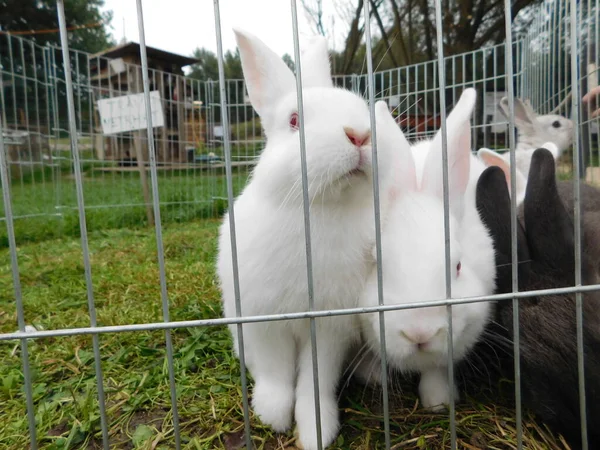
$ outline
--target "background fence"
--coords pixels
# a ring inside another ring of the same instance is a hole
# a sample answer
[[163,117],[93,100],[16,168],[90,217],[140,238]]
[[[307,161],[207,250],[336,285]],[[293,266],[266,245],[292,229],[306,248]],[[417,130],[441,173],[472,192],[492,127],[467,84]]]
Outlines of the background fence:
[[[16,317],[21,329],[34,315],[68,337],[71,329],[98,325],[121,327],[219,316],[219,311],[207,300],[216,296],[213,273],[215,221],[227,206],[221,103],[225,100],[230,123],[234,195],[242,189],[264,143],[259,121],[247,100],[243,80],[225,80],[226,99],[221,100],[219,82],[189,79],[177,71],[149,65],[149,89],[159,91],[166,125],[154,129],[157,186],[152,185],[145,129],[113,135],[103,133],[96,101],[142,91],[142,63],[69,50],[72,84],[63,70],[63,48],[41,47],[23,38],[0,34],[1,79],[0,102],[2,132],[11,194],[12,217],[7,217],[7,196],[2,201],[2,222],[13,225],[18,245],[66,236],[82,236],[83,243],[60,246],[53,241],[17,254],[4,226],[0,232],[0,242],[11,251],[3,268],[1,333],[12,333]],[[162,437],[180,443],[179,428],[216,427],[211,414],[224,396],[239,398],[240,373],[218,372],[222,355],[209,358],[217,375],[201,374],[195,363],[200,354],[216,355],[230,344],[223,334],[200,328],[158,333],[160,326],[148,326],[141,331],[133,326],[137,336],[95,336],[91,344],[85,336],[63,338],[58,350],[49,338],[19,348],[2,344],[8,358],[21,353],[24,376],[12,361],[4,366],[2,391],[18,412],[4,426],[9,430],[28,419],[41,438],[58,446],[52,433],[69,434],[62,446],[105,445],[109,434],[118,447],[123,437],[106,423],[119,423],[122,416],[137,414],[143,404],[159,404]],[[512,44],[515,95],[529,99],[539,114],[557,110],[569,118],[573,115],[571,101],[570,3],[565,0],[548,0],[541,5],[532,26]],[[497,112],[496,104],[506,94],[505,45],[499,45],[445,58],[447,108],[453,105],[466,85],[478,89],[478,106],[473,121],[473,147],[506,148],[508,124]],[[373,74],[375,98],[386,99],[410,140],[432,135],[441,125],[437,60]],[[599,0],[579,2],[578,81],[582,93],[597,84],[599,28]],[[164,237],[165,261],[151,253],[163,245],[162,237],[144,234],[102,235],[109,230],[138,228],[153,223],[156,197],[163,223],[195,221],[204,225]],[[590,119],[584,107],[579,108],[580,145],[586,166],[599,166],[598,119]],[[335,77],[336,84],[367,96],[367,73]],[[63,417],[64,404],[89,418],[68,430],[62,429],[73,417]],[[68,117],[68,91],[72,88],[76,137]],[[67,387],[54,389],[48,401],[47,389],[68,379]],[[197,447],[212,442],[210,433],[195,441]],[[27,417],[21,389],[24,377],[29,413]],[[195,402],[208,405],[206,410],[180,407]],[[135,416],[138,422],[152,423],[153,418]],[[242,407],[239,401],[232,407],[240,417]],[[156,399],[145,395],[149,389],[157,391]],[[24,308],[13,301],[23,294]],[[227,387],[217,381],[220,376],[227,380]],[[217,388],[196,389],[213,383]],[[197,284],[185,284],[192,277]]]
[[[19,240],[77,233],[76,201],[67,123],[66,90],[61,50],[52,46],[40,47],[31,41],[4,33],[0,37],[2,81],[0,103]],[[99,56],[70,50],[80,156],[86,180],[85,191],[88,225],[92,230],[152,223],[148,177],[142,166],[147,166],[147,143],[145,130],[103,135],[97,104],[98,100],[142,92],[140,60],[114,50]],[[160,91],[166,126],[155,128],[156,154],[160,180],[159,187],[164,222],[177,222],[195,218],[218,217],[226,206],[226,193],[219,90],[217,81],[200,81],[185,77],[180,69],[166,71],[160,55],[155,58],[150,54],[150,89]],[[526,35],[515,41],[512,50],[515,95],[529,100],[538,114],[555,112],[572,117],[570,97],[569,2],[556,0],[543,3]],[[504,44],[446,58],[446,106],[451,108],[466,85],[474,87],[479,91],[478,105],[473,121],[473,148],[486,147],[505,150],[508,124],[497,108],[498,101],[506,94]],[[387,100],[409,139],[416,140],[432,135],[440,126],[439,89],[436,60],[374,73],[375,98]],[[235,193],[241,190],[264,142],[260,122],[248,101],[243,80],[226,80],[228,116],[230,120]],[[578,56],[581,93],[596,85],[599,56],[598,5],[590,0],[582,3],[579,11],[581,30],[581,52]],[[598,165],[598,120],[589,119],[585,108],[581,108],[581,135],[585,158],[583,168]],[[366,95],[367,74],[335,76],[335,84]],[[194,61],[190,58],[178,64],[188,64]],[[568,175],[569,164],[561,170]],[[563,162],[570,161],[568,153]]]

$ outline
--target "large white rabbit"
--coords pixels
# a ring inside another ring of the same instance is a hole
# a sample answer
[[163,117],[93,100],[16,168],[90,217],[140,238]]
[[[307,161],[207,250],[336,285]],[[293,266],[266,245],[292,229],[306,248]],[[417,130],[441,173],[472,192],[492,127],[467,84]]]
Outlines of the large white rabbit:
[[[403,303],[424,302],[446,298],[444,212],[442,178],[442,138],[440,130],[432,141],[421,142],[410,149],[405,145],[399,145],[398,150],[412,160],[413,176],[406,180],[389,212],[385,227],[382,231],[382,261],[384,300],[385,305]],[[466,89],[447,120],[447,146],[448,156],[451,270],[452,298],[493,294],[495,286],[495,268],[493,242],[476,209],[475,192],[478,178],[486,167],[471,153],[471,135],[470,120],[476,97],[475,89]],[[449,402],[449,388],[454,386],[447,378],[447,316],[445,306],[385,312],[386,351],[390,367],[406,372],[419,372],[421,376],[419,391],[422,404],[429,408],[439,409]],[[478,340],[490,316],[492,306],[486,302],[457,305],[452,308],[454,360],[460,360]],[[376,358],[369,356],[361,365],[358,375],[365,381],[379,381],[380,365],[376,364],[381,345],[378,314],[362,315],[364,336]],[[378,303],[376,271],[373,272],[360,299],[360,306],[374,306]],[[403,143],[402,131],[388,127]]]
[[[295,76],[280,58],[253,34],[237,29],[235,33],[249,97],[262,122],[267,142],[248,184],[233,205],[235,214],[241,311],[244,316],[308,311],[309,307],[297,96]],[[316,310],[355,307],[373,263],[371,253],[375,232],[369,110],[362,98],[346,90],[333,87],[325,38],[315,38],[302,54],[304,122],[311,227],[314,304]],[[317,449],[317,442],[313,387],[313,364],[308,320],[243,324],[245,356],[247,365],[254,379],[252,406],[262,421],[281,433],[291,427],[294,412],[299,439],[306,450]],[[337,435],[339,424],[336,391],[348,347],[360,337],[358,319],[349,316],[316,319],[322,436],[324,446],[329,445]],[[222,290],[225,317],[236,316],[229,219],[225,216],[220,232],[217,270]],[[402,167],[398,167],[390,143],[384,140],[390,133],[382,133],[378,151],[382,213],[392,197],[394,179],[402,176]],[[376,105],[377,116],[390,113],[382,102]],[[230,326],[238,356],[237,326]]]

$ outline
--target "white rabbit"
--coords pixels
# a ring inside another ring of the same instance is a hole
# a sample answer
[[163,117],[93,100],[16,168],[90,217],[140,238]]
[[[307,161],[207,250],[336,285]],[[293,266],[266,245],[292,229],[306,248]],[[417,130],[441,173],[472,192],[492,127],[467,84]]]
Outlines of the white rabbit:
[[[232,206],[235,214],[241,312],[245,316],[309,311],[309,303],[297,97],[295,77],[280,57],[252,34],[238,29],[235,33],[250,100],[262,120],[267,142],[248,184]],[[349,91],[333,87],[325,38],[316,38],[302,54],[304,121],[310,216],[314,308],[318,310],[355,307],[373,263],[370,250],[373,244],[375,231],[369,109],[361,97]],[[299,439],[306,450],[317,449],[317,441],[313,386],[313,369],[309,323],[308,319],[243,324],[243,333],[246,364],[254,379],[252,406],[261,420],[280,433],[290,428],[294,412]],[[316,318],[322,442],[325,447],[335,439],[339,426],[336,392],[344,359],[351,344],[359,339],[360,327],[355,316]],[[220,229],[217,270],[221,285],[225,317],[236,317],[229,219],[226,215]],[[378,141],[379,180],[382,214],[393,195],[393,181],[402,175],[402,168],[396,164],[391,143],[385,141],[386,133]],[[376,104],[377,117],[389,113],[384,102]],[[237,325],[230,327],[238,356]]]
[[[444,207],[442,192],[442,143],[440,130],[432,141],[421,142],[411,149],[405,145],[398,149],[410,159],[414,157],[415,176],[405,184],[391,207],[385,228],[382,232],[382,262],[384,301],[386,305],[403,303],[424,302],[446,298],[445,283]],[[471,153],[471,138],[470,119],[476,96],[475,89],[466,89],[447,120],[447,144],[449,176],[451,273],[452,297],[466,297],[493,294],[495,287],[495,268],[493,242],[476,209],[475,196],[477,179],[486,167]],[[427,307],[385,312],[386,351],[390,367],[406,372],[419,372],[421,376],[419,391],[422,405],[437,410],[449,402],[450,385],[447,375],[447,316],[445,307]],[[478,340],[491,314],[492,306],[486,302],[456,305],[452,308],[454,360],[460,360]],[[361,315],[364,337],[376,357],[361,365],[359,375],[363,380],[375,374],[373,381],[378,381],[379,365],[374,365],[380,352],[380,334],[378,314]],[[376,271],[373,272],[360,299],[360,306],[373,306],[378,304]],[[396,128],[395,133],[401,142],[401,131]]]

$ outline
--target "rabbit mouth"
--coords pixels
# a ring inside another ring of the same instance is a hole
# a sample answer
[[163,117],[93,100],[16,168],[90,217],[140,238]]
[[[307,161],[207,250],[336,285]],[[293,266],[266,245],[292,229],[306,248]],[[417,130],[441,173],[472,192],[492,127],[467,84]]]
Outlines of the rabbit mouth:
[[348,176],[350,177],[355,176],[366,176],[366,175],[365,171],[361,168],[360,167],[356,167],[348,172],[347,175]]

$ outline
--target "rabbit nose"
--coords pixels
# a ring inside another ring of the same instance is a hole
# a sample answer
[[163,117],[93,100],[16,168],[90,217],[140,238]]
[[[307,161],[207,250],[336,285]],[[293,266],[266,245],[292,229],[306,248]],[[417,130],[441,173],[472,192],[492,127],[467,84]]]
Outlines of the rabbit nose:
[[417,345],[418,349],[424,349],[430,343],[433,338],[439,334],[442,330],[442,328],[439,328],[435,330],[405,330],[400,332],[400,335],[412,343]]
[[344,127],[344,131],[347,137],[351,143],[357,147],[361,147],[369,142],[370,143],[371,135],[370,131],[362,132],[363,133],[358,132],[352,128],[348,127]]

